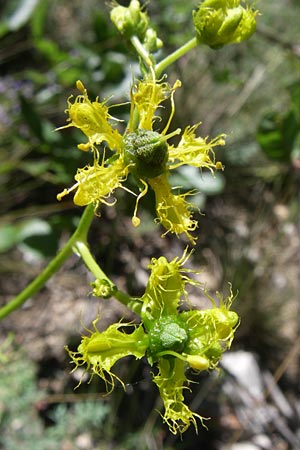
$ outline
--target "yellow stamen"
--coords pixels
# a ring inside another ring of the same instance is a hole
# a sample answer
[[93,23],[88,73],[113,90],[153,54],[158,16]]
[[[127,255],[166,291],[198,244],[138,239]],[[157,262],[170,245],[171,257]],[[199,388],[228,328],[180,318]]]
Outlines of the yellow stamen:
[[146,182],[144,180],[140,179],[141,183],[144,185],[144,189],[142,191],[138,196],[136,202],[134,212],[132,219],[132,225],[136,227],[140,225],[140,220],[137,216],[137,214],[138,204],[141,198],[146,195],[148,190],[148,186]]

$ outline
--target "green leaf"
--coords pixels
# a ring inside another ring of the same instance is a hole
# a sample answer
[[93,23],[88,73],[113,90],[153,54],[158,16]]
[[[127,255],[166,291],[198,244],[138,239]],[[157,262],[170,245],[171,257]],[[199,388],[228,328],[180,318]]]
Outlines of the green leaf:
[[19,227],[19,238],[20,242],[18,246],[28,260],[38,260],[47,257],[52,257],[56,254],[58,246],[58,239],[56,234],[53,230],[51,226],[47,221],[39,219],[32,219],[22,222]]
[[50,61],[54,64],[58,64],[58,63],[62,62],[68,58],[68,55],[64,52],[60,50],[57,44],[53,41],[49,39],[38,39],[35,43],[36,48]]

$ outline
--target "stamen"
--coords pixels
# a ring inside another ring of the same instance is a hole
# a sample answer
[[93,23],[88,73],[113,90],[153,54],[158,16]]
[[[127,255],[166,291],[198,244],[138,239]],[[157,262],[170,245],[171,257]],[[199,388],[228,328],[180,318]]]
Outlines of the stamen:
[[61,193],[57,194],[57,200],[60,201],[61,201],[62,198],[67,195],[74,190],[79,186],[79,183],[77,183],[72,186],[72,187],[67,189],[66,187]]
[[134,227],[136,227],[140,225],[140,220],[137,216],[137,214],[138,204],[141,198],[146,195],[148,190],[148,186],[146,182],[144,180],[140,179],[141,183],[145,186],[144,187],[143,191],[139,194],[137,198],[133,216],[132,219],[132,223]]
[[162,132],[162,135],[164,135],[167,131],[170,125],[175,113],[175,107],[174,94],[176,89],[181,86],[181,83],[178,79],[174,84],[171,95],[171,111],[170,116],[166,125],[166,126]]

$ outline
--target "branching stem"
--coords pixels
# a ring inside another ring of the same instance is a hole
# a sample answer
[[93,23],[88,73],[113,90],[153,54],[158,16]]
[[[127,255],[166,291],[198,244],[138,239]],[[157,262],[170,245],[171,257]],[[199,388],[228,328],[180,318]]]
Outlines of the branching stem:
[[165,69],[176,61],[180,58],[198,45],[198,42],[196,37],[193,38],[170,54],[156,65],[155,70],[156,77],[159,78],[162,73]]

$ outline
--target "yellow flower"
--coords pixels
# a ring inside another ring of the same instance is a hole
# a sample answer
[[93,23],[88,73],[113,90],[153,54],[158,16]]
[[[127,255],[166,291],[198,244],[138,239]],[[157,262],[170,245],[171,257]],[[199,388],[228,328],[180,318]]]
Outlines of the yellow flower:
[[[136,213],[140,199],[147,194],[149,184],[155,192],[157,217],[156,221],[162,225],[166,230],[163,236],[169,232],[178,235],[185,234],[193,245],[196,239],[191,234],[197,227],[197,221],[193,219],[193,206],[185,200],[192,192],[174,194],[168,180],[169,172],[184,164],[188,164],[200,168],[207,168],[212,172],[216,169],[222,169],[222,164],[215,161],[213,148],[218,145],[224,145],[224,135],[221,135],[209,142],[207,138],[197,137],[195,132],[199,124],[186,127],[177,146],[167,144],[170,138],[181,133],[180,129],[168,132],[175,111],[174,92],[182,85],[178,79],[172,86],[164,80],[156,80],[153,70],[150,77],[135,83],[131,90],[131,105],[129,121],[123,135],[110,122],[114,119],[109,113],[109,108],[104,100],[101,104],[98,99],[91,101],[84,86],[81,81],[77,81],[77,87],[81,93],[72,103],[69,97],[67,112],[69,116],[68,123],[64,128],[72,126],[80,129],[89,140],[77,146],[82,150],[91,150],[94,155],[93,165],[78,169],[75,178],[76,182],[70,189],[65,189],[57,196],[58,200],[75,190],[74,203],[81,206],[93,203],[97,209],[101,203],[112,205],[115,201],[110,202],[109,198],[117,188],[126,189],[124,183],[131,172],[141,188],[138,194],[132,221],[135,227],[141,223]],[[160,117],[156,115],[159,107],[168,98],[171,103],[171,113],[163,130],[159,132],[153,129]],[[101,155],[98,146],[105,143],[115,154],[106,160],[105,152]]]
[[[212,309],[198,310],[193,308],[188,295],[188,285],[201,288],[202,284],[188,275],[198,273],[194,270],[183,267],[190,256],[186,249],[181,258],[177,257],[170,261],[163,256],[153,259],[148,267],[151,271],[144,294],[139,298],[131,298],[136,305],[135,311],[141,318],[141,324],[119,322],[111,325],[105,330],[100,332],[96,327],[97,319],[93,322],[93,331],[87,330],[89,335],[83,336],[76,352],[68,351],[76,367],[85,366],[87,371],[102,378],[108,391],[112,391],[116,380],[125,388],[125,384],[114,371],[114,365],[120,359],[131,355],[138,359],[145,356],[154,370],[153,382],[158,386],[164,409],[161,415],[172,433],[184,433],[192,424],[196,430],[198,420],[204,425],[202,416],[192,411],[185,402],[185,392],[190,390],[191,382],[188,378],[188,370],[198,373],[216,368],[224,352],[229,349],[236,329],[239,324],[239,317],[231,308],[233,297],[232,290],[225,299],[217,292],[219,307],[204,289],[204,293],[212,303]],[[110,294],[107,283],[98,282],[97,288],[104,289],[105,293]]]
[[153,123],[156,118],[155,113],[160,104],[165,100],[170,97],[177,88],[181,86],[181,83],[178,79],[172,88],[168,83],[164,82],[157,83],[150,79],[148,80],[138,81],[137,85],[133,88],[131,93],[132,105],[139,112],[139,129],[152,130]]

